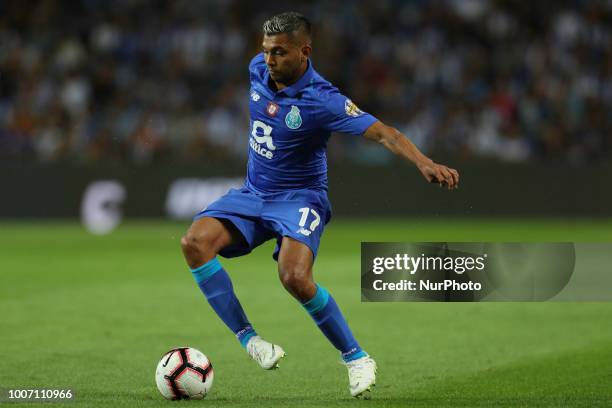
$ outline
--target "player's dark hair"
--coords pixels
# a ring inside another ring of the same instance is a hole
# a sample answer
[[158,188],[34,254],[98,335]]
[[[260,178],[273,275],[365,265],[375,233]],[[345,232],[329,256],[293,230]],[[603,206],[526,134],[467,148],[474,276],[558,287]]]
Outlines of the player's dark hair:
[[268,36],[286,33],[292,36],[296,33],[304,33],[310,40],[311,36],[311,23],[305,16],[297,12],[283,12],[285,13],[278,14],[265,21],[263,25],[263,33]]

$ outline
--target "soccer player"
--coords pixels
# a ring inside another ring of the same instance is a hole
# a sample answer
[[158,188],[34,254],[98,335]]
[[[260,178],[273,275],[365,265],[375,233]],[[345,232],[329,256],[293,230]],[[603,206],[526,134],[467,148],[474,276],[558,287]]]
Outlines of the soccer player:
[[289,12],[273,16],[263,24],[263,52],[253,58],[249,66],[250,82],[249,108],[250,116],[249,154],[246,179],[243,188],[233,189],[194,217],[194,221],[181,242],[184,255],[194,277],[211,306],[254,360],[264,369],[274,369],[285,354],[281,347],[266,341],[256,334],[234,292],[231,279],[217,258],[218,254],[227,258],[245,255],[267,240],[276,239],[276,248],[272,257],[277,261],[280,280],[288,292],[299,301],[334,347],[340,351],[342,359],[348,369],[349,389],[352,396],[368,398],[371,386],[375,384],[376,363],[359,345],[333,297],[325,288],[316,284],[313,278],[313,265],[324,228],[332,215],[327,195],[326,145],[331,132],[341,132],[377,141],[394,153],[414,163],[425,179],[453,189],[458,185],[459,177],[457,171],[434,162],[419,151],[406,136],[359,109],[354,103],[316,72],[309,58],[312,52],[310,22],[300,13]]

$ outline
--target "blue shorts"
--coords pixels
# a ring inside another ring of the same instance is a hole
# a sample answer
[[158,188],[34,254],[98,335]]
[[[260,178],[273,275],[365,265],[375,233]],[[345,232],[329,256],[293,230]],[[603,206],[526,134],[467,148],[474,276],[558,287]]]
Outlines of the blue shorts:
[[272,238],[276,238],[277,244],[272,257],[277,261],[283,236],[290,237],[303,243],[311,249],[314,258],[317,254],[320,241],[325,225],[331,218],[331,207],[325,190],[306,189],[264,194],[256,193],[245,187],[240,189],[233,189],[195,216],[194,221],[203,217],[211,217],[230,221],[243,235],[245,242],[237,243],[225,248],[219,252],[221,256],[228,258],[240,256],[250,253],[253,249]]

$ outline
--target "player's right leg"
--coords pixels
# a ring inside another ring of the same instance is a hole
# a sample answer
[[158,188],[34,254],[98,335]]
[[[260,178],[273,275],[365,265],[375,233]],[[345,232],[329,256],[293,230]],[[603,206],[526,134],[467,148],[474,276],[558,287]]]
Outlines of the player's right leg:
[[244,239],[239,232],[228,222],[224,222],[215,218],[209,217],[203,217],[193,222],[186,234],[181,238],[181,246],[186,260],[190,268],[194,269],[214,259],[222,249]]
[[181,245],[185,258],[196,281],[213,309],[230,330],[234,333],[241,344],[253,359],[257,361],[265,370],[278,367],[278,362],[285,354],[282,348],[265,341],[258,336],[250,324],[242,307],[235,294],[230,277],[221,265],[217,258],[217,254],[224,249],[233,246],[246,246],[245,238],[239,230],[228,220],[209,217],[202,217],[194,222],[181,240]]
[[198,285],[213,309],[238,339],[243,346],[256,334],[248,320],[234,292],[232,283],[229,276],[222,266],[217,258],[217,254],[223,249],[244,239],[231,223],[210,217],[205,217],[195,220],[181,241],[181,245],[185,258]]

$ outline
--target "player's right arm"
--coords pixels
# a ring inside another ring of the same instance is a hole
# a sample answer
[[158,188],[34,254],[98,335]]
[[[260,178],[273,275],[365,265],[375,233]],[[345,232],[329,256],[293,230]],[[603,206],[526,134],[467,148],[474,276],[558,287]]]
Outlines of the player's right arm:
[[381,144],[393,153],[411,162],[416,166],[427,181],[446,185],[450,189],[458,187],[459,179],[459,174],[456,170],[435,162],[425,155],[403,134],[398,130],[379,121],[375,121],[364,133],[364,137],[377,142]]

